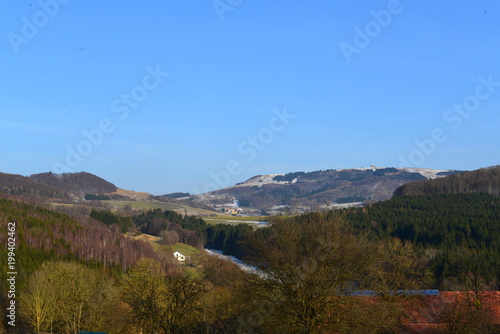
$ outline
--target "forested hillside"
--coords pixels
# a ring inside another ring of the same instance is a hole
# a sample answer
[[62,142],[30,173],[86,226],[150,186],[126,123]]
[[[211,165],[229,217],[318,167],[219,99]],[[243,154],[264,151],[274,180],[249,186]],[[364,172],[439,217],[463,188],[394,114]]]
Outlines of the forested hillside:
[[373,239],[386,239],[392,237],[397,237],[405,241],[411,241],[429,259],[439,287],[441,287],[446,278],[455,277],[467,271],[472,271],[489,281],[500,282],[500,197],[481,193],[446,194],[399,196],[387,201],[380,202],[364,208],[344,210],[341,214],[359,233],[369,232]]
[[496,166],[494,167],[484,168],[477,170],[451,175],[444,178],[418,181],[403,185],[397,189],[394,194],[397,196],[404,195],[429,194],[444,193],[486,193],[496,195],[500,195],[500,166]]
[[[5,333],[5,329],[9,328],[9,333],[77,333],[81,331],[100,331],[116,334],[147,332],[157,332],[162,329],[191,326],[195,329],[198,323],[205,324],[196,317],[203,315],[208,327],[211,323],[214,304],[207,305],[203,314],[199,309],[208,302],[201,297],[210,299],[204,282],[184,274],[171,255],[154,251],[149,243],[128,237],[122,234],[111,215],[97,214],[96,217],[112,223],[108,225],[89,218],[78,219],[24,202],[0,198],[0,255],[3,264],[7,258],[16,274],[8,273],[6,265],[0,275],[0,279],[5,282],[8,277],[16,277],[12,284],[3,284],[0,293],[0,333]],[[226,270],[238,275],[238,268],[224,264],[218,270]],[[211,259],[205,259],[205,266],[211,266]],[[124,217],[125,222],[132,222],[131,217]],[[7,310],[13,304],[15,311]],[[16,326],[6,325],[10,321]]]
[[[18,265],[19,279],[24,279],[34,270],[38,268],[42,262],[53,259],[61,259],[88,261],[98,266],[115,267],[121,271],[127,270],[141,257],[148,257],[157,258],[149,244],[125,237],[120,231],[111,229],[97,222],[86,219],[77,219],[43,208],[24,203],[0,198],[0,243],[5,246],[1,249],[2,260],[7,258],[6,248],[8,232],[7,227],[9,222],[14,222],[16,226],[16,261]],[[4,270],[1,275],[6,275]]]

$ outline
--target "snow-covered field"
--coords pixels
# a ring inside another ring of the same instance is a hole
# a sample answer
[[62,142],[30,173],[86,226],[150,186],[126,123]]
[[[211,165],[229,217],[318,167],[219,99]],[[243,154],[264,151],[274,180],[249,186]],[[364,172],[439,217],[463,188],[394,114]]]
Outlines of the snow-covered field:
[[277,181],[273,179],[273,178],[277,176],[282,176],[286,174],[269,174],[267,175],[261,175],[253,177],[250,179],[246,181],[236,185],[233,187],[247,187],[256,186],[260,187],[266,184],[286,184],[290,182],[282,181]]

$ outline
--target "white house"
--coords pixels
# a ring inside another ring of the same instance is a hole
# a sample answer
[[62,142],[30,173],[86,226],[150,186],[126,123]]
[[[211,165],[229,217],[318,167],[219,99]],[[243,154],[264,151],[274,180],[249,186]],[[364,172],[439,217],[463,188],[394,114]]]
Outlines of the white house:
[[185,262],[186,258],[186,256],[181,253],[177,251],[173,253],[173,256],[180,262]]

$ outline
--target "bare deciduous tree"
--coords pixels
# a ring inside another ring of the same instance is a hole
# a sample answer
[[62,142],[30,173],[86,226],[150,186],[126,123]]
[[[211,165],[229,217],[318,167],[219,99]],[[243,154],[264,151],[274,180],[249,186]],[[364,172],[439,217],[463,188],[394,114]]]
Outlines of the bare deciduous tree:
[[344,226],[340,220],[328,214],[311,214],[273,224],[272,229],[262,230],[250,244],[256,257],[256,263],[263,274],[255,276],[254,292],[266,303],[270,306],[265,315],[264,327],[275,332],[322,333],[328,330],[341,330],[348,328],[351,315],[349,312],[350,292],[366,287],[370,267],[376,253],[375,248],[372,244],[345,231]]
[[47,262],[29,278],[27,289],[21,297],[22,313],[25,318],[36,331],[54,331],[68,333],[73,333],[89,329],[98,330],[109,329],[111,313],[109,310],[119,304],[117,289],[114,288],[113,280],[103,273],[74,262]]
[[173,245],[179,242],[180,240],[179,234],[174,230],[164,230],[160,232],[160,236],[162,239],[162,244],[167,245]]

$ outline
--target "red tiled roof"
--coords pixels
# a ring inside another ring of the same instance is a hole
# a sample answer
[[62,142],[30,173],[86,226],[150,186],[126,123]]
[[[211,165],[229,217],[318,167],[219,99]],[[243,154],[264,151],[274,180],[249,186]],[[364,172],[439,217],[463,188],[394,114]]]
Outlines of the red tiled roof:
[[420,296],[416,298],[411,298],[406,301],[407,317],[404,322],[407,333],[423,333],[434,328],[438,328],[443,326],[445,322],[443,319],[445,315],[445,311],[450,310],[451,307],[462,307],[462,311],[467,309],[481,309],[492,318],[494,324],[500,325],[500,291],[484,291],[476,293],[472,292],[454,291],[444,291],[435,296]]

